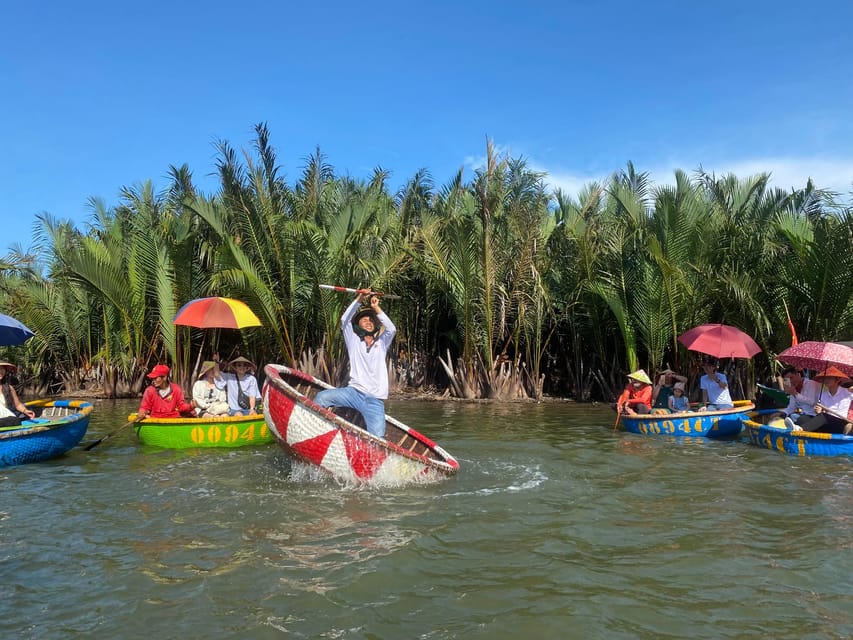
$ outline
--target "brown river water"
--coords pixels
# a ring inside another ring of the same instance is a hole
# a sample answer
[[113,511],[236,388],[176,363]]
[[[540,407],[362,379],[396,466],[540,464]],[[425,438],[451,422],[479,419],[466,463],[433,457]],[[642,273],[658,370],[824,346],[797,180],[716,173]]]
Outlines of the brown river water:
[[[216,638],[467,639],[848,638],[853,636],[853,480],[849,458],[795,458],[735,441],[680,440],[613,432],[614,414],[605,408],[560,403],[496,405],[400,400],[389,402],[388,412],[437,441],[461,462],[459,475],[435,484],[376,489],[340,485],[291,460],[275,445],[229,450],[163,450],[141,447],[130,428],[87,453],[80,448],[55,461],[0,470],[0,638],[95,638]],[[135,403],[98,401],[85,444],[122,425]]]

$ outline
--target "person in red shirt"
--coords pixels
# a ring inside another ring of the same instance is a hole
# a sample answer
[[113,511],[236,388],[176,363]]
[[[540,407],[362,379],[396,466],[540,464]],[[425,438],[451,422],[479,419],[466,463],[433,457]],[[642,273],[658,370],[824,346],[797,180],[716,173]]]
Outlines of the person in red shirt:
[[652,384],[651,380],[644,370],[640,369],[632,373],[628,374],[628,383],[621,394],[617,399],[615,408],[618,413],[626,413],[630,415],[637,414],[647,414],[651,412],[652,396]]
[[160,418],[179,418],[183,412],[191,416],[193,410],[192,405],[186,402],[182,389],[178,384],[169,382],[170,369],[167,365],[157,364],[147,376],[152,382],[150,386],[145,389],[137,415],[140,420],[147,417]]

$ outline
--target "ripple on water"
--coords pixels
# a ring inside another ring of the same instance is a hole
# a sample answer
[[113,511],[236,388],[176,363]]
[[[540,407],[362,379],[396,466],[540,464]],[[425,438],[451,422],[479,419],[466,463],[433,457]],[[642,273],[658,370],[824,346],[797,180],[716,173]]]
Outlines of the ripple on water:
[[[460,460],[460,474],[439,483],[396,487],[346,486],[290,460],[275,446],[235,450],[160,451],[137,446],[131,436],[51,463],[2,471],[0,514],[0,635],[29,638],[109,637],[302,638],[632,638],[848,637],[853,634],[850,612],[851,480],[848,461],[792,458],[736,442],[682,441],[612,432],[612,412],[567,404],[495,406],[454,403],[397,403],[392,413],[437,441]],[[113,423],[92,424],[96,434],[113,430],[129,411],[122,409]]]

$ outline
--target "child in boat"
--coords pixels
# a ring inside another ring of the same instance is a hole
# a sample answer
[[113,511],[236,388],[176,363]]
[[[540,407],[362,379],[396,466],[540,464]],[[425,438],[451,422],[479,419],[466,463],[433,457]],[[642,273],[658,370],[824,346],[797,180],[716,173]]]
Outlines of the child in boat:
[[652,409],[670,409],[669,398],[672,397],[674,389],[673,384],[678,382],[683,383],[687,383],[687,378],[678,374],[668,368],[658,374],[656,386],[654,388],[652,398]]
[[651,410],[652,386],[651,380],[643,369],[628,374],[628,383],[616,401],[615,408],[618,413],[626,413],[630,415],[637,414],[648,414]]
[[689,401],[685,394],[685,383],[680,381],[674,384],[673,388],[673,392],[668,401],[668,407],[671,411],[677,413],[689,411]]

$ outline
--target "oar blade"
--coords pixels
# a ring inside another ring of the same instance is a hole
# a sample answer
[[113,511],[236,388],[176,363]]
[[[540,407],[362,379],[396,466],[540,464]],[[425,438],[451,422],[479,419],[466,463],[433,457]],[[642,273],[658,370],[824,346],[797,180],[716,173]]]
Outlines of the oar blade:
[[85,446],[84,449],[85,451],[89,451],[93,449],[100,444],[128,427],[141,421],[139,417],[123,425],[119,428],[105,435],[99,439]]

